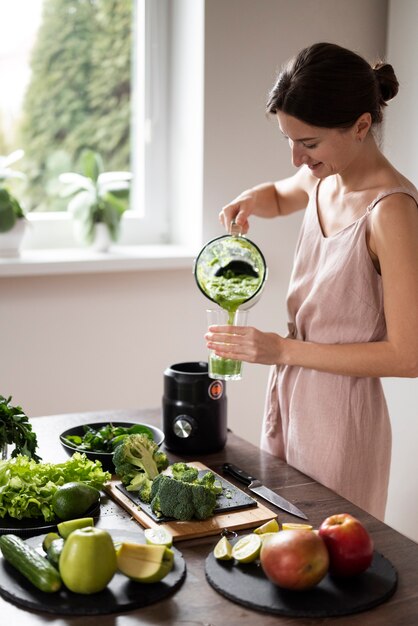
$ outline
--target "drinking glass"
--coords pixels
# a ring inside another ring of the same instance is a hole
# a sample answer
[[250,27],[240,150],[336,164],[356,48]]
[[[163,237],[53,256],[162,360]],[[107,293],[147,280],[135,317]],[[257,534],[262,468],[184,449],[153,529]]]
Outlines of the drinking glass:
[[[242,362],[238,360],[220,357],[216,355],[214,351],[210,349],[208,357],[208,376],[213,379],[230,380],[240,380],[242,377]],[[225,325],[242,326],[247,325],[248,314],[248,310],[242,310],[238,309],[234,314],[230,314],[227,310],[219,307],[207,310],[207,318],[208,326],[217,325],[221,326]],[[233,316],[232,320],[229,318]]]

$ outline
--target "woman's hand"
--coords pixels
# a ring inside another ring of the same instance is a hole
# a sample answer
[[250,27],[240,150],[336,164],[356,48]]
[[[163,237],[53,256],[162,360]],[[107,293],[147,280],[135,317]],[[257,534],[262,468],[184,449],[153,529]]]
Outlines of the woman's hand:
[[231,224],[233,220],[239,228],[242,234],[246,234],[249,229],[249,217],[253,215],[260,217],[269,218],[276,217],[280,214],[279,203],[279,198],[276,187],[274,183],[264,183],[242,192],[235,200],[223,207],[219,215],[220,221],[229,233],[231,230]]
[[208,349],[214,351],[218,356],[253,363],[268,365],[280,364],[284,362],[284,349],[286,340],[277,334],[262,332],[253,327],[243,326],[210,326],[205,336]]
[[229,234],[231,231],[231,223],[234,221],[242,234],[246,234],[249,229],[249,223],[248,218],[254,211],[254,192],[251,190],[247,190],[240,194],[237,198],[227,205],[223,207],[218,218]]

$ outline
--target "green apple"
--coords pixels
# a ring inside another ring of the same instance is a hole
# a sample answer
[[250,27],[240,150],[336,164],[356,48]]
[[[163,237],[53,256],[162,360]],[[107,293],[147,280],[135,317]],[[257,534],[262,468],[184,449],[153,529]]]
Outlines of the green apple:
[[70,591],[83,594],[92,594],[103,590],[112,579],[117,569],[116,553],[113,541],[109,533],[105,530],[90,526],[73,531],[66,540],[59,561],[59,569],[63,582]]
[[170,548],[161,545],[139,544],[128,542],[123,542],[117,552],[117,566],[120,572],[135,581],[143,583],[153,583],[161,581],[172,569],[174,562],[174,553]]

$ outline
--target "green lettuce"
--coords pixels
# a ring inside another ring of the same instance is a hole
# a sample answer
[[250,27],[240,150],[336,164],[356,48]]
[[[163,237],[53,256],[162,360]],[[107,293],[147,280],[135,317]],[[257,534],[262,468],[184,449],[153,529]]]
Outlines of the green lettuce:
[[99,489],[111,478],[111,473],[103,471],[101,462],[88,460],[85,454],[77,452],[67,461],[59,464],[45,463],[40,463],[23,455],[0,462],[0,519],[8,515],[15,519],[34,518],[42,518],[47,522],[54,521],[55,515],[52,506],[52,498],[57,488],[68,482],[76,481],[85,483]]

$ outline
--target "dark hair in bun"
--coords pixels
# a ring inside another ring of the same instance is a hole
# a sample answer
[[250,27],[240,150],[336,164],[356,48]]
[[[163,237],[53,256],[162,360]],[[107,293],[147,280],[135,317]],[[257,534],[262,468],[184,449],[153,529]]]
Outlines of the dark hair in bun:
[[318,43],[304,49],[282,69],[268,97],[267,112],[273,114],[281,111],[314,126],[333,128],[347,128],[353,125],[360,115],[366,112],[370,113],[373,125],[382,122],[382,109],[386,102],[396,95],[399,85],[392,66],[381,61],[373,67],[358,54],[332,43]]
[[381,106],[386,106],[386,103],[397,95],[399,88],[399,84],[393,69],[392,65],[384,62],[379,62],[372,66],[380,89],[381,99]]

